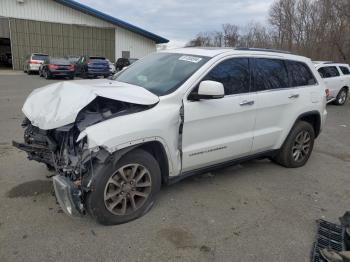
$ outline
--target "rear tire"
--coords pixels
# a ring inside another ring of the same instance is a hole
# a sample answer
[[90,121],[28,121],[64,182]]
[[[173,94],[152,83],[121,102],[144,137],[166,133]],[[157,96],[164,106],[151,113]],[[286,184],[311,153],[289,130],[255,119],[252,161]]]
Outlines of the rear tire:
[[159,166],[157,162],[153,156],[144,150],[136,149],[124,155],[119,161],[110,160],[109,163],[97,164],[93,168],[94,172],[91,192],[87,194],[86,203],[87,211],[96,219],[98,223],[105,225],[112,225],[124,223],[135,219],[144,215],[153,205],[154,201],[154,197],[160,189],[161,183],[161,174]]
[[282,147],[277,154],[273,159],[273,161],[285,167],[290,168],[296,168],[305,165],[309,158],[311,154],[314,145],[315,133],[313,128],[311,124],[304,121],[300,121],[296,123],[286,139]]
[[344,105],[346,102],[348,95],[348,91],[347,89],[343,87],[339,92],[337,95],[336,99],[334,100],[334,104],[337,105]]

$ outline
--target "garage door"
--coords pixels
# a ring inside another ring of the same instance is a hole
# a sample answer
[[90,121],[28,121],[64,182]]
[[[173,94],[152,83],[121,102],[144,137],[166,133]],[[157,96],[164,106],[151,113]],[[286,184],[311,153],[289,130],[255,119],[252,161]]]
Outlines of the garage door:
[[78,55],[93,55],[106,57],[112,61],[114,61],[115,55],[115,33],[114,28],[100,28],[84,26],[53,23],[10,18],[10,31],[12,52],[14,69],[23,69],[23,63],[25,56],[31,53],[44,53],[53,56]]

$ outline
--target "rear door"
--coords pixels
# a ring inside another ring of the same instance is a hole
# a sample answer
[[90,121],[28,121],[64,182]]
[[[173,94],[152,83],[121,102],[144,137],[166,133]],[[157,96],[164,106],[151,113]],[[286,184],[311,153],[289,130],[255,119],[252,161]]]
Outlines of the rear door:
[[[317,91],[316,81],[307,65],[303,63],[294,61],[287,61],[279,59],[265,58],[256,58],[254,65],[254,89],[256,93],[256,121],[254,135],[253,147],[252,152],[255,153],[276,149],[280,146],[290,129],[296,118],[304,109],[306,105],[310,104],[310,97],[313,91]],[[312,90],[305,87],[312,87]]]
[[329,90],[331,98],[332,97],[336,97],[342,86],[342,84],[339,70],[338,69],[336,66],[324,66],[320,68],[319,67],[318,71],[323,79],[324,79],[326,86]]
[[[183,163],[182,168],[183,172],[215,164],[244,156],[249,155],[251,151],[255,118],[255,95],[250,93],[251,81],[250,67],[248,58],[231,58],[221,62],[212,69],[209,72],[201,81],[206,80],[210,80],[220,82],[224,85],[225,91],[225,98],[195,101],[188,99],[184,99],[184,122],[182,140]],[[191,92],[196,93],[198,90],[198,86]]]

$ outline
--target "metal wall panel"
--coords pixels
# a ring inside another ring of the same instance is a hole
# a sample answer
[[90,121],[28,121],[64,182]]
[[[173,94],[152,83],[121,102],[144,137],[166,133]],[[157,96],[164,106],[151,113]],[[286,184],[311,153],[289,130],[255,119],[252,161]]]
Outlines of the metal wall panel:
[[9,23],[8,18],[1,18],[0,16],[0,38],[10,38],[9,29]]
[[66,24],[75,24],[91,26],[102,27],[109,27],[114,28],[114,25],[94,17],[65,6],[54,1],[50,0],[24,0],[23,4],[15,0],[0,0],[0,16],[24,19],[51,22],[58,22]]
[[95,55],[104,56],[113,61],[115,60],[115,30],[108,28],[100,28],[76,25],[67,25],[56,23],[52,23],[18,19],[11,18],[10,23],[11,43],[12,47],[13,63],[14,69],[23,70],[23,63],[26,55],[37,52],[40,53],[45,53],[54,56],[77,55]]
[[116,59],[122,57],[122,51],[130,51],[130,58],[137,58],[139,59],[151,53],[156,51],[156,45],[154,41],[132,32],[119,27],[115,29],[115,49]]

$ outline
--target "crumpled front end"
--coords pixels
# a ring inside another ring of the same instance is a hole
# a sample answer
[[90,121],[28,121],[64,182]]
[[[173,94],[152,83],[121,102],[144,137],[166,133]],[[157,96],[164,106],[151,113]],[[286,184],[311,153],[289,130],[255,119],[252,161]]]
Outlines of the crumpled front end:
[[153,106],[128,103],[102,97],[97,97],[79,112],[74,122],[61,127],[45,130],[36,126],[27,118],[23,121],[22,125],[25,129],[24,134],[24,142],[20,142],[13,141],[14,146],[26,152],[29,160],[34,160],[46,164],[49,169],[54,169],[56,174],[53,178],[54,187],[57,199],[65,213],[73,216],[85,213],[85,202],[86,196],[91,189],[92,172],[95,161],[104,162],[110,157],[110,153],[106,151],[103,147],[89,148],[87,142],[87,138],[77,139],[80,133],[90,126],[123,115],[135,113],[145,110]]

